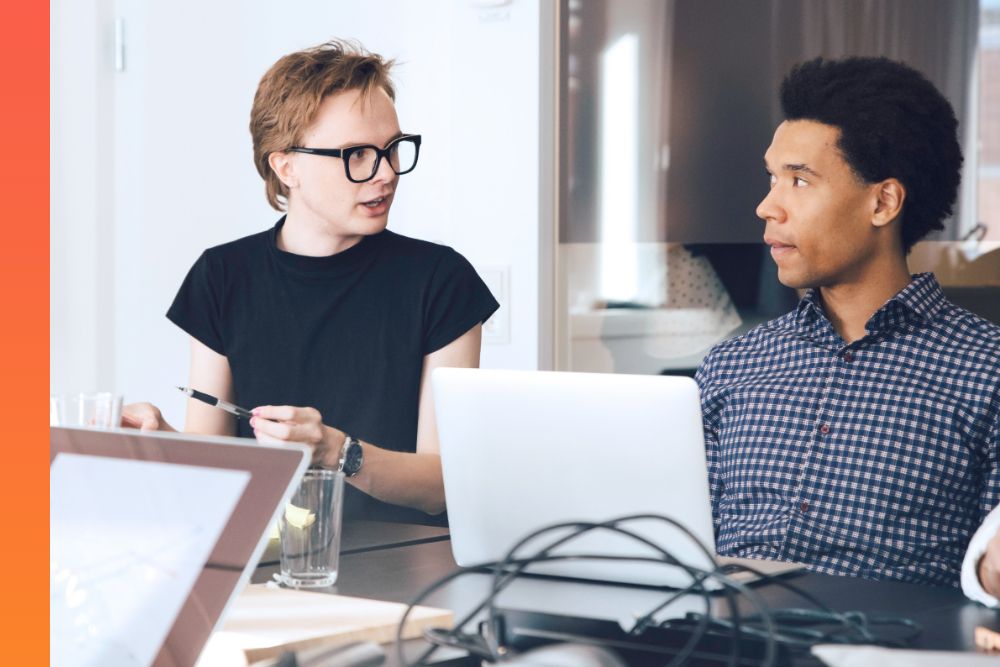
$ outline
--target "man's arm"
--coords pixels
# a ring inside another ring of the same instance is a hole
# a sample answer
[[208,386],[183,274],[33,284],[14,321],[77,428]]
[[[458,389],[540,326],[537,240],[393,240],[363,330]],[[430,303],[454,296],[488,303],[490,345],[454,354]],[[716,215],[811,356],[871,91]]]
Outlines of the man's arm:
[[[419,403],[416,453],[400,452],[383,449],[374,444],[362,441],[364,462],[360,472],[347,480],[369,495],[388,503],[416,508],[429,514],[438,514],[445,510],[445,502],[438,439],[430,377],[433,370],[439,367],[479,367],[481,325],[478,324],[448,345],[426,356],[423,365]],[[315,409],[286,406],[262,406],[254,409],[254,415],[263,418],[252,421],[257,437],[263,441],[300,441],[314,445],[314,461],[336,468],[346,436],[343,431],[322,423],[322,416]]]
[[[228,358],[218,353],[192,337],[191,342],[189,378],[188,386],[231,403],[234,399],[233,380]],[[190,397],[186,407],[185,432],[209,435],[236,435],[236,418],[220,409]]]
[[479,366],[481,338],[481,325],[477,325],[445,347],[425,357],[421,380],[416,450],[415,454],[385,450],[363,442],[365,462],[361,472],[352,480],[358,488],[385,502],[418,508],[430,514],[439,514],[445,510],[445,502],[439,443],[431,384],[431,373],[435,368],[444,367],[474,368]]
[[971,540],[962,565],[961,582],[963,591],[967,597],[988,606],[997,606],[1000,602],[1000,539],[1000,507],[996,507],[986,518]]
[[[189,386],[226,401],[233,401],[233,381],[228,359],[192,337],[190,351]],[[208,435],[236,435],[236,422],[234,417],[212,406],[191,398],[187,404],[184,432]],[[126,427],[174,432],[175,428],[165,421],[158,407],[146,402],[125,405],[122,414],[122,425]]]
[[971,540],[962,564],[961,581],[963,591],[967,597],[989,606],[1000,606],[1000,541],[1000,464],[998,464],[998,452],[1000,452],[1000,414],[998,414],[986,439],[988,451],[988,464],[981,496],[981,504],[983,511],[992,508]]

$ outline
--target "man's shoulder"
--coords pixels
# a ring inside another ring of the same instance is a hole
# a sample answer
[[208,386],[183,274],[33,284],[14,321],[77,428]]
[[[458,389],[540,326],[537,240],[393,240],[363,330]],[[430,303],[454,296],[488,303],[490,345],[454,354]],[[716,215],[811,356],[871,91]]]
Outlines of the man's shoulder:
[[456,252],[450,247],[443,244],[407,236],[390,230],[386,230],[378,235],[378,242],[383,251],[411,257],[437,259],[446,254]]
[[453,248],[441,243],[414,238],[387,230],[378,235],[379,255],[385,261],[381,262],[383,267],[391,270],[394,275],[406,275],[418,282],[468,273],[473,270],[467,259]]
[[758,325],[743,334],[725,340],[713,346],[705,358],[703,366],[722,363],[735,360],[742,361],[748,355],[771,351],[785,343],[794,340],[796,311],[792,311],[783,315]]
[[968,379],[976,378],[1000,389],[1000,326],[948,301],[935,319],[932,329],[933,338],[929,343],[935,347],[939,359],[943,359],[945,363],[956,371],[960,369],[964,377]]
[[204,256],[213,261],[225,263],[229,263],[235,260],[242,260],[259,252],[266,252],[268,236],[273,231],[269,229],[210,247],[204,251]]
[[953,339],[955,344],[981,351],[986,354],[1000,355],[1000,326],[974,313],[954,304],[949,301],[941,311],[937,319],[940,326],[944,327],[948,336]]

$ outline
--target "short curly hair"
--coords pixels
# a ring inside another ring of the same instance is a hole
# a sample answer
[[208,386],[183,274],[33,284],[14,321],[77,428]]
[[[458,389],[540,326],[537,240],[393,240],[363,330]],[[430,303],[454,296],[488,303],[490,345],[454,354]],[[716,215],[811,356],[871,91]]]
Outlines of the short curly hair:
[[327,95],[346,90],[360,90],[365,98],[377,87],[384,89],[391,99],[395,100],[395,90],[389,74],[395,62],[367,51],[357,43],[343,40],[332,40],[320,45],[283,56],[263,76],[258,86],[251,109],[250,128],[253,144],[254,164],[265,183],[267,200],[272,207],[280,211],[286,208],[288,190],[271,168],[268,160],[270,153],[285,150],[300,143],[305,132],[314,121],[318,108]]
[[950,103],[922,74],[908,65],[885,58],[851,57],[838,60],[815,59],[796,65],[781,83],[780,97],[783,114],[787,120],[812,120],[840,129],[838,147],[855,174],[867,184],[890,178],[899,179],[906,191],[901,224],[902,245],[905,252],[932,231],[944,229],[943,220],[952,214],[960,180],[960,171],[963,159],[957,135],[957,121]]

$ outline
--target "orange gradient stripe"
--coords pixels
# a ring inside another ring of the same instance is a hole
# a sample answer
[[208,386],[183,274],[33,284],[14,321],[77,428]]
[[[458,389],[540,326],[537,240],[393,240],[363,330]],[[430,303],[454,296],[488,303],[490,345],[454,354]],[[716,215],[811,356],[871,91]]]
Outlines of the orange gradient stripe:
[[48,440],[45,401],[49,383],[48,321],[49,285],[49,2],[40,0],[4,3],[0,13],[0,135],[3,139],[0,157],[0,182],[3,194],[3,221],[0,264],[0,283],[3,287],[1,340],[3,364],[0,397],[3,412],[0,502],[4,514],[0,569],[3,582],[0,598],[4,607],[0,624],[0,663],[8,665],[49,665],[48,618],[49,539]]

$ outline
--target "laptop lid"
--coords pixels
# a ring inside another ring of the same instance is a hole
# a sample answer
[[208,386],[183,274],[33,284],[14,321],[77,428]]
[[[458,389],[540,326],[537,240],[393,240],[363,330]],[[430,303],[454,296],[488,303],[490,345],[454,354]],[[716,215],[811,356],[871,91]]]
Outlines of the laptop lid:
[[227,608],[247,582],[267,542],[267,531],[311,460],[309,448],[303,445],[264,446],[248,439],[52,427],[50,431],[50,502],[51,576],[50,647],[53,664],[72,666],[147,665],[192,666]]
[[[698,388],[692,379],[683,377],[442,368],[434,371],[432,378],[453,552],[457,563],[464,566],[501,559],[516,542],[533,531],[555,523],[579,520],[598,522],[632,514],[659,514],[681,521],[713,554],[715,549]],[[661,565],[598,561],[564,561],[533,567],[528,571],[572,577],[639,584],[682,586],[692,581],[683,571]],[[702,551],[678,530],[658,521],[642,520],[624,526],[669,550],[679,561],[702,568],[711,566]],[[561,553],[656,556],[655,551],[606,530],[586,535],[561,549]],[[555,537],[551,535],[527,545],[520,555],[530,555]]]

